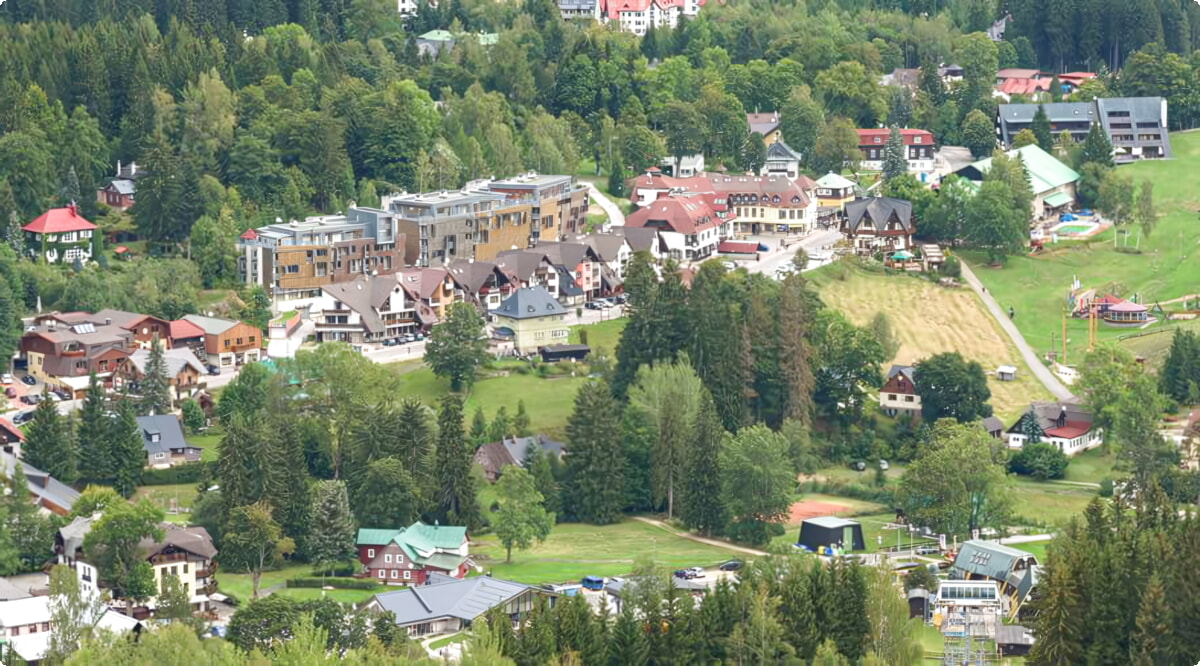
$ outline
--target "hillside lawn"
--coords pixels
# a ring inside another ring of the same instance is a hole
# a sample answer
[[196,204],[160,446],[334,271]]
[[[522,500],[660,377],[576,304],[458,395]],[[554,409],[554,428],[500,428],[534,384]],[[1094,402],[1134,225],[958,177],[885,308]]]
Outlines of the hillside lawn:
[[[1153,182],[1158,221],[1152,235],[1147,238],[1137,226],[1129,225],[1131,247],[1140,236],[1141,254],[1127,254],[1114,251],[1114,230],[1108,230],[1091,241],[1060,242],[1039,255],[1010,257],[1003,268],[985,267],[980,253],[963,253],[975,268],[976,275],[1004,308],[1014,307],[1016,325],[1035,350],[1044,352],[1050,348],[1051,334],[1061,335],[1062,313],[1073,278],[1078,278],[1082,286],[1127,297],[1136,292],[1146,305],[1200,293],[1200,226],[1197,222],[1200,198],[1195,179],[1184,175],[1200,173],[1200,131],[1171,133],[1174,159],[1142,161],[1119,167],[1120,174],[1130,176],[1139,186],[1145,179]],[[1068,319],[1068,363],[1079,359],[1088,346],[1087,320]],[[1133,350],[1148,357],[1158,357],[1170,341],[1169,333],[1126,344]],[[1098,340],[1112,342],[1141,330],[1114,328],[1099,324]],[[1160,327],[1156,322],[1149,330]]]
[[[327,590],[316,588],[288,588],[284,585],[288,579],[295,578],[312,577],[312,567],[306,564],[290,564],[279,569],[264,571],[260,580],[260,596],[266,596],[267,589],[274,588],[270,593],[283,595],[298,601],[316,599],[325,596],[344,603],[361,603],[377,593],[400,588],[381,585],[372,590],[343,589]],[[225,570],[217,570],[218,592],[235,597],[242,605],[250,601],[252,592],[252,577],[246,573],[230,573]]]
[[686,539],[654,526],[630,518],[619,523],[605,526],[571,523],[557,524],[545,542],[523,551],[514,549],[511,563],[504,563],[505,551],[494,534],[485,534],[474,538],[471,545],[471,554],[476,563],[496,577],[531,584],[578,582],[583,576],[594,575],[606,577],[631,573],[638,560],[644,558],[663,568],[671,570],[695,566],[710,567],[740,555],[735,551]]
[[[143,486],[139,487],[134,498],[147,498],[156,506],[163,510],[167,521],[184,525],[188,524],[192,507],[197,493],[197,484],[193,483],[186,484]],[[180,511],[176,513],[168,513],[173,500]]]
[[810,273],[823,301],[843,313],[856,325],[867,325],[879,311],[887,315],[901,344],[895,358],[885,360],[884,371],[893,363],[910,365],[937,353],[958,351],[967,360],[978,361],[986,372],[994,372],[999,365],[1018,366],[1017,381],[1001,382],[989,377],[988,384],[992,394],[991,403],[995,412],[1007,425],[1033,400],[1048,400],[1051,396],[1033,377],[1013,345],[969,289],[941,287],[932,282],[905,275],[890,276],[851,270],[845,272],[846,280],[837,279],[832,270],[818,269]]

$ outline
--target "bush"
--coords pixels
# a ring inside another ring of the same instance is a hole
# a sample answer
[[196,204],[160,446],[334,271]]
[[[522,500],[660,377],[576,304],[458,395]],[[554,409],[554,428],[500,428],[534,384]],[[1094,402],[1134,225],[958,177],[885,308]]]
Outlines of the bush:
[[957,278],[961,276],[961,264],[959,259],[953,256],[947,256],[943,264],[941,271],[943,274],[949,277]]
[[311,576],[318,576],[351,577],[360,571],[360,565],[356,562],[348,562],[346,563],[333,565],[323,570],[319,569],[314,569]]
[[205,466],[211,464],[202,462],[190,462],[163,469],[147,469],[142,471],[142,485],[169,485],[198,483],[203,475]]
[[330,587],[336,589],[373,590],[379,587],[374,581],[339,578],[320,578],[303,577],[286,580],[286,588],[315,588]]
[[1056,479],[1062,478],[1069,463],[1069,458],[1062,452],[1052,445],[1040,442],[1033,444],[1027,444],[1010,458],[1008,471],[1021,475],[1031,476],[1039,480]]
[[799,491],[803,493],[812,493],[825,494],[862,500],[876,503],[891,507],[895,505],[895,494],[893,490],[834,481],[824,482],[812,481],[801,484]]
[[1103,498],[1112,498],[1114,491],[1114,481],[1108,477],[1101,479],[1099,486],[1099,496]]

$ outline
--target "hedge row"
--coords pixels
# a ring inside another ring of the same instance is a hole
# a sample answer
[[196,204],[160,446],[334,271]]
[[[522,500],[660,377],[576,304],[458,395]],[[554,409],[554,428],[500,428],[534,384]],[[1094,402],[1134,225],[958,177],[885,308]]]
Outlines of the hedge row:
[[190,462],[163,469],[147,469],[142,471],[142,485],[168,485],[196,483],[202,478],[205,467],[213,463],[204,462]]
[[286,587],[291,588],[316,588],[329,587],[337,589],[373,590],[377,588],[377,584],[372,581],[362,580],[331,578],[322,578],[301,577],[286,580]]

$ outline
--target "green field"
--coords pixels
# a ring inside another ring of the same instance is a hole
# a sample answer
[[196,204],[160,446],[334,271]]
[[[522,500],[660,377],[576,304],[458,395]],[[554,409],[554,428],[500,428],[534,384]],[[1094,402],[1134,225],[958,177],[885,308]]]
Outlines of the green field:
[[1052,527],[1061,527],[1071,518],[1080,515],[1084,509],[1098,493],[1098,489],[1052,482],[1042,482],[1018,477],[1013,491],[1015,523],[1020,524],[1023,520],[1032,521]]
[[212,461],[216,461],[218,457],[218,449],[221,437],[221,433],[219,427],[212,427],[202,434],[185,436],[186,441],[190,444],[202,449],[201,460],[207,462]]
[[[187,524],[190,517],[190,512],[197,494],[196,483],[148,486],[140,487],[135,496],[139,498],[144,497],[151,501],[166,513],[166,520],[174,523]],[[170,513],[172,506],[178,507],[179,511],[175,513]]]
[[1075,482],[1098,483],[1105,478],[1113,478],[1114,457],[1109,453],[1105,452],[1103,448],[1098,448],[1087,451],[1071,458],[1065,474],[1065,480]]
[[625,317],[592,324],[570,327],[570,343],[579,343],[581,339],[581,332],[586,330],[587,344],[594,350],[603,350],[611,358],[615,358],[616,347],[627,321]]
[[[1151,237],[1140,236],[1140,254],[1123,254],[1114,250],[1114,233],[1111,229],[1090,242],[1061,243],[1034,257],[1011,257],[1003,268],[991,268],[979,265],[980,255],[967,254],[975,266],[975,273],[1002,306],[1015,308],[1015,323],[1031,346],[1039,352],[1050,349],[1051,335],[1061,336],[1061,315],[1072,280],[1077,278],[1083,287],[1113,292],[1125,298],[1136,292],[1148,304],[1200,293],[1200,227],[1197,223],[1200,195],[1194,179],[1182,175],[1200,172],[1200,132],[1172,133],[1171,138],[1175,159],[1141,161],[1118,169],[1139,183],[1152,180],[1159,219]],[[1068,320],[1068,362],[1079,359],[1089,343],[1086,320]],[[1154,356],[1170,341],[1167,334],[1137,343],[1140,354]],[[1117,340],[1138,330],[1113,328],[1099,325],[1098,340]],[[1131,226],[1130,246],[1135,244],[1141,229]]]
[[[270,594],[280,594],[296,600],[308,600],[320,598],[324,596],[345,603],[359,603],[368,599],[375,594],[390,589],[400,589],[380,586],[373,590],[342,589],[326,590],[315,588],[286,588],[285,583],[287,579],[313,576],[310,565],[298,564],[262,573],[260,581],[260,595],[264,596],[268,589],[275,588]],[[221,593],[235,597],[243,604],[250,600],[252,591],[252,582],[250,574],[240,573],[229,573],[223,570],[217,573],[218,588]]]
[[671,569],[695,566],[713,566],[738,555],[734,551],[689,540],[652,525],[630,519],[617,524],[604,526],[570,523],[558,524],[545,542],[525,551],[514,550],[511,563],[504,564],[505,551],[493,535],[483,535],[472,543],[471,552],[475,562],[496,577],[531,584],[576,582],[586,575],[611,576],[630,573],[639,558],[649,558],[658,565]]

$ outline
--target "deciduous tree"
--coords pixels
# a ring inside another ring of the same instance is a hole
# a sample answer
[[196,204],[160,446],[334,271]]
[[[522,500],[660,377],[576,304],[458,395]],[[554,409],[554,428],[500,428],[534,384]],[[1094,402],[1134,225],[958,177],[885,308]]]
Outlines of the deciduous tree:
[[668,517],[674,516],[675,494],[683,478],[682,471],[684,452],[691,439],[703,386],[686,357],[672,363],[661,363],[639,369],[637,383],[629,392],[630,408],[645,413],[655,433],[655,444],[651,457],[653,488],[656,502],[666,504]]
[[987,402],[991,396],[983,369],[978,362],[965,360],[958,352],[947,352],[932,356],[918,363],[914,372],[913,382],[917,393],[920,397],[923,418],[930,422],[943,418],[953,418],[960,423],[969,423],[992,414],[992,408]]
[[1002,527],[1008,515],[1009,501],[1005,471],[1006,455],[1000,443],[974,424],[956,424],[948,420],[941,420],[934,424],[928,440],[921,444],[917,458],[909,466],[903,475],[897,499],[912,523],[950,534],[967,534],[978,527]]
[[961,140],[963,145],[968,148],[974,158],[981,159],[990,155],[996,147],[995,131],[993,122],[981,111],[975,109],[966,115],[961,126]]
[[788,443],[782,436],[761,425],[744,428],[732,437],[721,453],[722,495],[730,519],[725,532],[735,540],[757,545],[763,544],[782,530],[780,522],[787,514],[795,488],[795,478],[788,456]]
[[434,327],[426,342],[425,359],[437,376],[449,379],[451,390],[456,392],[471,386],[474,382],[476,367],[487,360],[483,320],[472,305],[464,303],[458,303],[451,306],[446,320]]
[[272,506],[264,500],[253,504],[237,507],[229,514],[224,533],[221,556],[222,562],[231,569],[250,572],[252,581],[252,598],[259,597],[259,585],[262,572],[282,560],[285,555],[295,551],[295,542],[284,535],[281,528],[272,517]]
[[534,485],[532,478],[526,470],[515,466],[505,466],[496,485],[497,502],[499,509],[492,516],[491,522],[498,539],[506,551],[506,563],[511,561],[511,553],[514,547],[521,550],[528,548],[536,542],[542,542],[549,534],[554,524],[554,516],[541,507],[543,498]]
[[157,592],[154,573],[150,564],[139,549],[139,543],[145,538],[162,539],[163,532],[159,524],[163,519],[163,511],[148,500],[142,499],[135,503],[117,502],[106,507],[100,518],[93,522],[91,529],[84,538],[83,549],[88,561],[97,567],[100,578],[108,583],[114,599],[125,599],[127,612],[131,611],[134,603],[152,597]]

